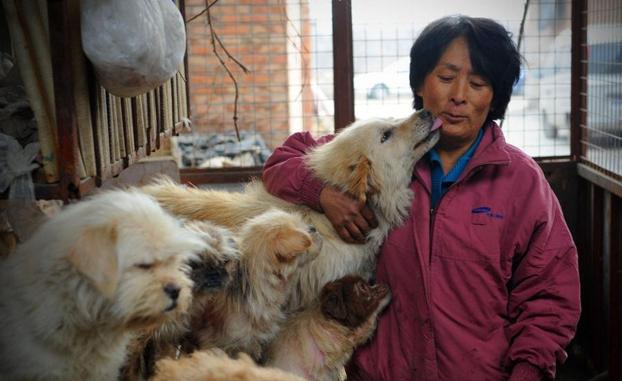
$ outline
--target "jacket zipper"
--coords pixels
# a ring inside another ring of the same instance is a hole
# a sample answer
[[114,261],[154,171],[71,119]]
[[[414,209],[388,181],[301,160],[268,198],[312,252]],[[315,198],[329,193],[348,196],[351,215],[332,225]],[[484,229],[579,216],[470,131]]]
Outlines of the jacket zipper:
[[[429,236],[430,234],[429,240],[430,244],[429,255],[429,260],[428,262],[431,267],[431,262],[433,246],[433,234],[435,215],[436,209],[434,208],[430,208],[430,230]],[[440,204],[440,200],[439,198],[439,202]]]
[[435,223],[436,213],[440,204],[441,201],[444,196],[443,194],[440,199],[438,201],[436,208],[431,208],[430,211],[430,235],[429,242],[430,240],[429,259],[429,265],[431,266],[432,257],[433,245],[433,240],[434,234],[433,234]]
[[[435,223],[436,213],[445,194],[447,193],[446,191],[439,199],[437,203],[436,208],[431,208],[430,211],[430,237],[429,242],[430,240],[429,259],[429,265],[431,266],[432,257],[433,245],[434,229]],[[453,187],[453,183],[448,190],[447,191],[452,187]]]

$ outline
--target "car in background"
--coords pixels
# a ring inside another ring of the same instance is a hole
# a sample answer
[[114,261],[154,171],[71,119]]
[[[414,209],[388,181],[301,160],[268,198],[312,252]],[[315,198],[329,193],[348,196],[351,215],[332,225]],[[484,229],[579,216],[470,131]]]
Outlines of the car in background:
[[[622,138],[622,64],[622,26],[610,24],[600,24],[588,26],[588,58],[587,89],[587,119],[586,124],[589,130],[588,140],[599,140],[618,137]],[[571,30],[564,30],[556,37],[544,59],[544,64],[539,70],[539,111],[545,136],[551,138],[569,136],[570,126],[571,62]]]
[[410,57],[406,56],[395,61],[386,66],[382,71],[356,74],[354,77],[354,88],[356,93],[364,93],[368,99],[382,99],[389,96],[404,95],[412,96],[412,92],[409,85]]

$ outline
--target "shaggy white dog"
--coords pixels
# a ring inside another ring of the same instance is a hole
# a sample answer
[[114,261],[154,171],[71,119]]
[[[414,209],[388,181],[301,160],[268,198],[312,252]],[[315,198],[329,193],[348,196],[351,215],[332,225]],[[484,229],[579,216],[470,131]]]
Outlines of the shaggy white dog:
[[218,292],[227,287],[238,273],[240,254],[234,235],[227,229],[206,221],[193,220],[183,224],[186,228],[194,232],[206,243],[207,249],[202,251],[194,258],[189,261],[190,277],[193,283],[192,296],[192,302],[187,311],[178,311],[175,318],[157,328],[145,330],[133,338],[129,345],[125,363],[121,370],[119,381],[132,381],[146,379],[153,375],[155,363],[158,359],[165,357],[177,357],[179,353],[189,353],[195,350],[199,344],[194,340],[195,336],[191,329],[191,322],[197,319],[202,320],[207,303],[214,297],[214,293]]
[[202,190],[178,185],[169,180],[162,180],[141,189],[147,193],[154,196],[165,208],[178,215],[192,219],[207,220],[235,229],[242,225],[244,221],[273,207],[301,213],[307,222],[315,226],[323,238],[323,246],[318,258],[301,270],[291,307],[310,304],[318,295],[323,285],[347,274],[357,274],[370,278],[375,265],[375,255],[390,229],[400,224],[407,214],[414,194],[409,187],[415,163],[438,141],[438,131],[433,131],[433,117],[426,111],[420,111],[405,119],[377,119],[358,121],[342,131],[330,142],[311,150],[305,157],[306,163],[321,180],[351,194],[362,201],[366,201],[375,213],[379,223],[378,228],[371,231],[365,244],[347,244],[339,237],[325,215],[309,208],[287,202],[269,194],[259,182],[251,183],[244,192],[237,193],[211,190]]
[[72,205],[42,225],[32,237],[0,264],[0,379],[9,380],[115,380],[125,356],[127,344],[136,330],[156,327],[187,308],[191,298],[192,281],[188,278],[185,262],[205,247],[205,243],[194,233],[182,227],[176,219],[169,215],[149,196],[135,191],[112,191]]

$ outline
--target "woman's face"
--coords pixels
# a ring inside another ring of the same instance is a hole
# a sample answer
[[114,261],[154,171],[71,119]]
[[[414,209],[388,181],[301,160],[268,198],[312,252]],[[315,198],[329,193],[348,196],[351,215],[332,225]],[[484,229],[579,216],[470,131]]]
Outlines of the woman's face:
[[426,77],[417,94],[422,97],[424,108],[443,120],[439,147],[446,149],[457,149],[470,145],[475,139],[489,112],[493,96],[492,86],[484,77],[473,73],[467,42],[462,36],[452,41],[440,58],[436,66]]

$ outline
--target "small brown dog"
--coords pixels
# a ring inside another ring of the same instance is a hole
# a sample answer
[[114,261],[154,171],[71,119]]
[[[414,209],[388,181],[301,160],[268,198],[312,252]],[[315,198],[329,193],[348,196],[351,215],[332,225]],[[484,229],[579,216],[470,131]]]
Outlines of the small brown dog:
[[205,242],[207,248],[189,260],[190,278],[193,282],[192,295],[192,303],[186,313],[180,313],[178,317],[155,330],[146,331],[134,338],[128,348],[128,356],[121,372],[120,380],[130,381],[148,378],[152,376],[155,368],[155,361],[163,357],[177,357],[177,353],[191,353],[197,345],[191,340],[190,321],[203,315],[204,308],[210,296],[226,287],[231,281],[234,271],[237,271],[240,253],[233,235],[229,230],[204,221],[191,221],[185,224],[186,228],[195,233]]
[[231,354],[246,352],[256,360],[260,358],[264,346],[272,340],[278,332],[285,317],[282,308],[291,294],[292,280],[301,268],[317,257],[321,247],[321,240],[314,227],[306,224],[298,214],[272,209],[247,221],[241,228],[238,238],[241,255],[238,271],[229,286],[211,297],[205,307],[204,315],[199,319],[193,319],[192,328],[201,349],[217,347]]
[[304,381],[304,379],[278,369],[258,367],[251,358],[241,353],[238,359],[229,358],[224,352],[217,350],[209,350],[207,351],[197,351],[188,357],[184,357],[178,360],[168,359],[161,359],[156,365],[156,374],[150,381]]
[[313,308],[305,310],[289,321],[267,351],[267,365],[279,368],[306,378],[310,381],[328,381],[339,380],[343,367],[352,355],[354,348],[368,340],[374,332],[378,315],[390,301],[390,292],[387,286],[378,284],[372,286],[359,276],[349,275],[324,285],[319,302]]

